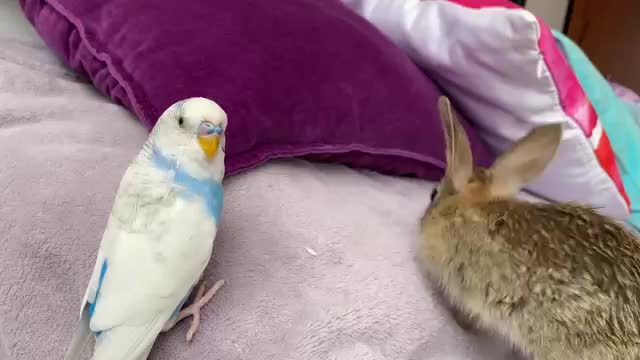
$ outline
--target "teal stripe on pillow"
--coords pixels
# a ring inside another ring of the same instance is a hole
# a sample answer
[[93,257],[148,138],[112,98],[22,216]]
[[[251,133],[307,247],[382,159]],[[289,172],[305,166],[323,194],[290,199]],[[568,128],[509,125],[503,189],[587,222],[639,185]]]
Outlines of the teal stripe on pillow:
[[640,119],[635,116],[640,116],[640,112],[632,112],[630,107],[616,95],[609,83],[593,64],[586,55],[575,43],[560,32],[554,31],[554,36],[559,46],[563,51],[574,71],[581,85],[590,99],[611,142],[621,174],[625,188],[631,200],[632,215],[628,220],[635,228],[640,230]]

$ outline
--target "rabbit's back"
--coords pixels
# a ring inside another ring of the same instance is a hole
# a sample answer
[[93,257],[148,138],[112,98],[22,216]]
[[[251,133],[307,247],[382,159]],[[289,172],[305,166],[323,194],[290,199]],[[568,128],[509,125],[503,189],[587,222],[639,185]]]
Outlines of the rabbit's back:
[[[476,303],[479,313],[486,314],[485,321],[511,320],[512,331],[525,341],[540,342],[532,345],[538,348],[553,339],[561,339],[561,343],[576,350],[604,345],[603,351],[629,351],[640,343],[640,241],[624,226],[598,214],[593,209],[571,204],[535,204],[511,200],[495,200],[476,206],[458,209],[459,224],[469,224],[476,235],[465,238],[471,244],[457,243],[457,256],[468,257],[459,261],[455,271],[466,280],[468,293],[461,287],[459,294]],[[486,222],[486,231],[478,230],[477,221]]]
[[537,272],[546,271],[565,281],[584,279],[595,286],[604,293],[618,293],[623,299],[631,301],[640,301],[640,239],[623,225],[599,214],[591,208],[573,204],[537,204],[519,201],[505,200],[489,202],[478,207],[487,222],[487,234],[490,241],[499,242],[508,252],[513,254],[520,266],[526,266]]

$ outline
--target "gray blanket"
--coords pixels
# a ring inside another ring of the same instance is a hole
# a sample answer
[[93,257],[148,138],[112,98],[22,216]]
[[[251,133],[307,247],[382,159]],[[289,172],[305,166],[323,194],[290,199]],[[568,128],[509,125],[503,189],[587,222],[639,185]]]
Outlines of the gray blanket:
[[[159,338],[150,359],[326,359],[496,360],[513,358],[507,347],[486,337],[466,333],[455,324],[422,279],[413,259],[418,220],[426,206],[432,184],[356,171],[340,166],[320,165],[297,161],[280,161],[226,180],[223,222],[205,278],[211,284],[220,278],[228,282],[204,309],[201,326],[190,345],[185,340],[188,323],[183,323]],[[67,347],[120,176],[145,139],[147,134],[129,113],[100,96],[90,85],[61,66],[39,41],[4,31],[0,37],[0,290],[0,359],[61,359]]]

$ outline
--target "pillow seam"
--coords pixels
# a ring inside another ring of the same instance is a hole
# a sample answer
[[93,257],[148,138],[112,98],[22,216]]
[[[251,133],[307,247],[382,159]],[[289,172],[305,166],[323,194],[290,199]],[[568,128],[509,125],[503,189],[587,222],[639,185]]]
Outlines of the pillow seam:
[[48,5],[69,23],[78,34],[83,44],[94,59],[105,64],[108,72],[118,85],[125,90],[126,95],[134,109],[135,113],[144,126],[148,126],[147,121],[145,114],[136,98],[133,94],[133,90],[129,82],[125,80],[123,76],[116,69],[109,55],[103,52],[99,52],[95,46],[88,39],[86,29],[80,20],[56,0],[42,0]]
[[[253,157],[257,159],[253,164],[249,165],[240,164],[236,166],[232,166],[229,175],[234,175],[240,172],[257,167],[270,160],[293,157],[299,158],[300,156],[313,155],[320,155],[343,154],[354,151],[362,152],[371,155],[380,155],[400,158],[434,166],[440,169],[444,169],[444,163],[430,156],[423,156],[414,152],[397,149],[387,149],[379,151],[367,146],[358,144],[336,146],[330,145],[318,145],[306,146],[302,149],[296,150],[289,149],[285,150],[271,151],[267,152],[266,155],[255,155],[251,153],[253,150],[243,152],[235,155],[235,157],[244,159],[248,157]],[[286,147],[294,147],[291,145],[283,145]],[[244,161],[237,161],[241,163]],[[262,147],[268,147],[268,145]]]

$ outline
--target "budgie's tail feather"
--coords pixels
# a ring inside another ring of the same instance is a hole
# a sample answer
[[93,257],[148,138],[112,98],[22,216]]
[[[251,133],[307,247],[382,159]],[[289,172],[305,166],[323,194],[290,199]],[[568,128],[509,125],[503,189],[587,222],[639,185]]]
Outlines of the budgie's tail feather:
[[79,360],[81,355],[91,336],[91,333],[89,325],[89,313],[88,306],[85,306],[82,312],[78,322],[75,329],[69,348],[65,356],[64,360]]
[[145,360],[162,328],[166,319],[158,317],[150,323],[137,325],[121,325],[103,332],[97,337],[93,356],[91,360]]

